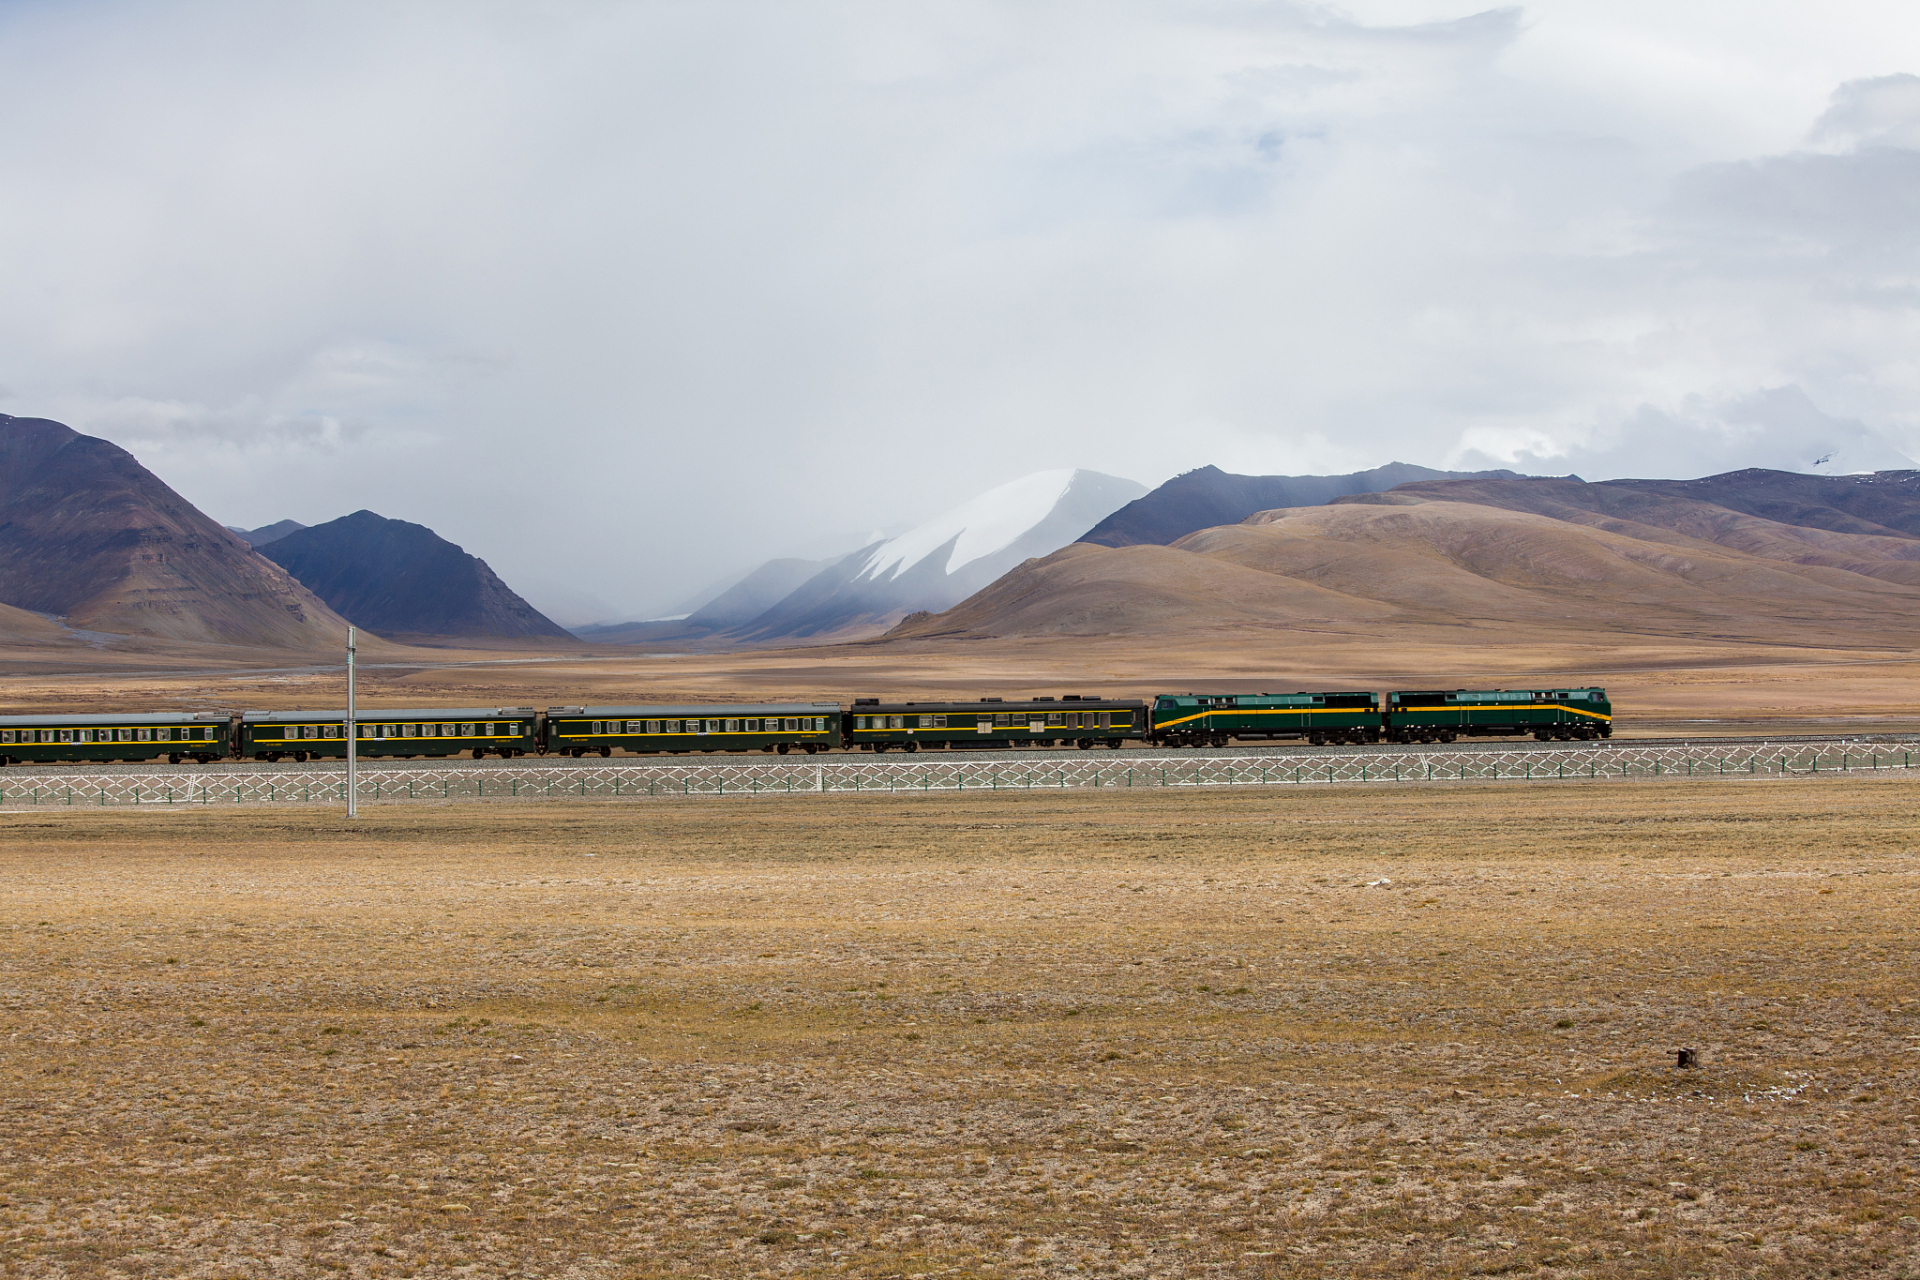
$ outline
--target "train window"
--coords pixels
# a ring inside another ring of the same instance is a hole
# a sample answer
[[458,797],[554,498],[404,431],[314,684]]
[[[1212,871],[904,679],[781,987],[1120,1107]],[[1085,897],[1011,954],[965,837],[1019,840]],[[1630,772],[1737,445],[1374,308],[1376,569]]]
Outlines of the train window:
[[423,730],[425,726],[415,723],[411,723],[403,726],[403,733],[405,737],[412,738],[423,736]]
[[944,715],[935,715],[931,717],[931,723],[932,727],[941,728],[947,727],[948,718]]
[[1045,718],[1046,725],[1053,727],[1064,727],[1066,722],[1064,713],[1049,713]]
[[652,734],[657,734],[661,732],[662,726],[662,722],[658,720],[650,720],[645,722],[645,732]]
[[16,731],[10,730],[0,730],[0,744],[13,744],[16,740],[15,735]]
[[992,723],[994,728],[1004,728],[1011,727],[1013,718],[1011,714],[1007,713],[997,713],[992,716]]

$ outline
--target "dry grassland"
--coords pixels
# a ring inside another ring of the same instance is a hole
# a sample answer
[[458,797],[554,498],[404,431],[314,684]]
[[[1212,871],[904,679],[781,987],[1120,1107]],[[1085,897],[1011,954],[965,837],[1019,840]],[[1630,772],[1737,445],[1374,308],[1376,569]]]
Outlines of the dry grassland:
[[[1920,832],[1910,781],[1760,783],[786,800],[376,808],[352,826],[335,810],[0,815],[0,1275],[13,1276],[1549,1276],[1917,1276]],[[1679,1046],[1701,1050],[1700,1070],[1671,1067]]]

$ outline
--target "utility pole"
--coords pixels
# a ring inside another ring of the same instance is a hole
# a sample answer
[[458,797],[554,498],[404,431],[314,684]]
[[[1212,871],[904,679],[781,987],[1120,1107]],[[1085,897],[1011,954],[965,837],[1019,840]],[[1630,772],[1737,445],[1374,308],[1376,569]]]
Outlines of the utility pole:
[[356,635],[355,628],[349,625],[346,650],[347,692],[347,710],[345,723],[347,774],[347,817],[357,817],[357,729],[355,677]]

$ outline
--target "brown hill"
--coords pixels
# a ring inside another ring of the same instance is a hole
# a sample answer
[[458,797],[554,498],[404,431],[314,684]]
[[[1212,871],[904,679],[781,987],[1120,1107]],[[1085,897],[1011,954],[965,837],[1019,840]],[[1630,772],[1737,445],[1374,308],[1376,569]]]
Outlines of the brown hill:
[[[1591,484],[1570,478],[1461,480],[1409,484],[1389,492],[1338,498],[1335,505],[1411,505],[1426,501],[1467,502],[1546,515],[1562,521],[1585,524],[1644,540],[1661,541],[1674,534],[1768,559],[1837,569],[1920,587],[1920,535],[1903,532],[1910,505],[1920,514],[1911,472],[1859,477],[1783,477],[1829,485],[1858,484],[1835,495],[1863,508],[1869,495],[1874,514],[1891,523],[1869,522],[1835,506],[1791,505],[1777,494],[1792,487],[1777,479],[1782,473],[1751,471],[1687,482],[1625,481]],[[1741,497],[1734,484],[1743,476],[1753,482],[1746,503],[1825,523],[1803,525],[1741,511],[1696,495],[1715,491],[1731,500]]]
[[1569,633],[1837,643],[1909,643],[1920,614],[1920,590],[1839,568],[1776,560],[1649,525],[1643,535],[1531,512],[1417,498],[1268,511],[1239,524],[1199,531],[1166,548],[1076,546],[1021,566],[949,612],[904,622],[891,636],[1134,635],[1272,627],[1377,635],[1408,626],[1472,626],[1503,635]]
[[0,416],[0,601],[17,609],[64,618],[68,628],[183,641],[309,649],[334,646],[344,634],[346,623],[286,573],[188,503],[117,445],[78,433],[55,421]]

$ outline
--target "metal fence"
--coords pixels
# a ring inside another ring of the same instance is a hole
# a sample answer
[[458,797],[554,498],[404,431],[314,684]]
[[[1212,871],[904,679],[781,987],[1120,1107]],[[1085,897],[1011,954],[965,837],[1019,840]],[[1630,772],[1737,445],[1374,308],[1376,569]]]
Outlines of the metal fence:
[[[1057,758],[1025,756],[1003,760],[920,755],[738,760],[691,759],[509,767],[362,765],[359,777],[360,803],[473,800],[621,799],[801,794],[904,794],[941,792],[1420,783],[1595,781],[1693,777],[1771,777],[1913,769],[1912,751],[1851,744],[1785,744],[1544,747],[1532,750],[1367,751],[1285,756],[1062,752]],[[55,772],[37,767],[0,770],[0,808],[344,803],[346,782],[341,767],[324,765],[297,772],[173,769],[148,772]]]

